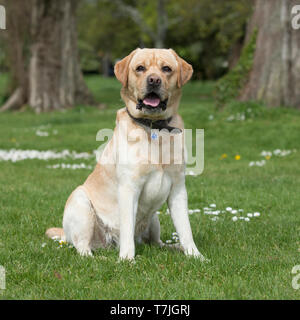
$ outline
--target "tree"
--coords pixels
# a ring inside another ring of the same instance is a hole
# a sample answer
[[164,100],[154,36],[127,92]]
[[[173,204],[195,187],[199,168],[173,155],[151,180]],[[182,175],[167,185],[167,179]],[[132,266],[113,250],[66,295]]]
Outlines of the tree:
[[278,0],[274,1],[256,0],[253,15],[248,26],[246,41],[250,37],[256,27],[258,31],[255,53],[252,70],[249,75],[249,79],[242,91],[241,96],[241,100],[261,100],[270,106],[276,106],[285,105],[300,108],[300,34],[299,30],[293,30],[291,23],[292,19],[291,12],[293,6],[298,2],[294,0]]
[[30,15],[31,5],[30,1],[24,1],[20,0],[10,1],[7,0],[0,3],[5,5],[7,16],[7,28],[2,34],[6,45],[5,46],[7,61],[10,71],[10,79],[11,79],[9,91],[13,92],[2,108],[2,110],[18,107],[24,104],[25,102],[28,89],[27,66],[26,62],[28,59],[28,41],[30,30]]
[[[157,0],[153,1],[143,0],[82,0],[78,23],[79,29],[80,51],[84,70],[100,70],[95,61],[102,57],[102,65],[105,65],[105,61],[120,59],[137,47],[158,47],[172,48],[193,65],[195,78],[208,79],[214,79],[221,76],[228,70],[228,66],[234,65],[239,56],[246,31],[246,23],[251,14],[252,4],[247,0],[234,0],[218,1],[217,5],[212,0]],[[231,55],[229,63],[227,58]]]
[[91,1],[87,0],[81,2],[78,13],[78,19],[79,49],[81,61],[81,66],[84,71],[97,71],[101,70],[104,76],[111,75],[112,70],[111,65],[114,61],[123,57],[141,44],[141,32],[135,23],[129,18],[120,13],[117,6],[114,1],[98,0]]
[[119,10],[125,15],[128,15],[132,20],[135,23],[140,27],[142,31],[150,37],[154,44],[155,48],[164,48],[167,31],[169,26],[169,22],[168,15],[166,9],[166,0],[156,0],[156,30],[151,26],[143,16],[141,12],[137,6],[130,5],[126,3],[122,0],[113,0],[117,5]]
[[[26,28],[30,29],[29,43],[25,47],[26,42],[23,38],[27,35],[22,34],[15,38],[9,34],[10,41],[9,42],[10,51],[15,52],[13,45],[20,47],[17,54],[20,56],[20,65],[11,65],[15,80],[15,90],[2,109],[18,108],[27,102],[37,112],[47,111],[74,106],[76,104],[93,104],[94,101],[86,86],[80,69],[77,50],[76,11],[79,0],[54,0],[50,1],[46,0],[32,0],[28,1],[14,0],[13,3],[7,1],[7,5],[11,7],[9,18],[12,27],[9,29],[9,33],[16,33],[16,30],[23,30],[22,21],[26,21]],[[25,7],[25,2],[28,12],[18,13],[22,19],[16,21],[15,13]],[[27,64],[27,56],[30,63]],[[24,47],[28,48],[27,53]]]

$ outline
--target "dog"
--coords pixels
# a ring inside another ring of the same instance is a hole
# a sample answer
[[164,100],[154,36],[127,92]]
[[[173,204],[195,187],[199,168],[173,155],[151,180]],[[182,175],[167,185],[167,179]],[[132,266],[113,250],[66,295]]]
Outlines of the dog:
[[[163,163],[162,158],[165,154],[159,154],[156,164],[149,161],[149,149],[142,148],[153,141],[152,132],[163,132],[164,137],[172,136],[173,140],[183,137],[183,121],[177,112],[181,96],[181,88],[191,78],[193,71],[192,66],[178,56],[173,49],[142,49],[138,48],[116,64],[114,70],[116,77],[122,84],[121,95],[126,107],[117,111],[116,126],[112,137],[105,147],[94,170],[83,184],[75,189],[69,197],[65,206],[63,220],[63,228],[51,228],[46,231],[46,235],[51,238],[58,237],[74,245],[80,255],[87,256],[92,256],[92,251],[98,248],[106,248],[113,244],[119,246],[119,259],[124,260],[133,260],[135,256],[135,243],[145,242],[165,246],[160,238],[160,223],[156,212],[167,201],[169,210],[180,241],[179,247],[188,256],[196,257],[204,261],[204,257],[198,250],[194,242],[188,215],[187,191],[185,185],[185,166],[184,161],[178,164],[174,162],[175,155],[174,148],[170,148],[170,163]],[[134,150],[135,162],[121,163],[117,159],[124,155],[125,149],[128,155]],[[160,146],[164,145],[160,136],[154,140]],[[177,152],[180,156],[185,153],[182,146]]]

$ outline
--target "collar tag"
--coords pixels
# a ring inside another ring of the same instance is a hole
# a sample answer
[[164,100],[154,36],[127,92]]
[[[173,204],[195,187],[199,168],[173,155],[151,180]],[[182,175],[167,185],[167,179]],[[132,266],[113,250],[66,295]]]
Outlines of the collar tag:
[[158,139],[158,136],[157,131],[159,130],[155,130],[151,129],[151,139],[154,140]]

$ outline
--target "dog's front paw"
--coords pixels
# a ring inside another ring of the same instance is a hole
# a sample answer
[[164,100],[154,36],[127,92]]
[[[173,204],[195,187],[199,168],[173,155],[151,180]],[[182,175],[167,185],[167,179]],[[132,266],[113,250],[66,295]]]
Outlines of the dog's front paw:
[[195,245],[191,246],[187,247],[189,248],[184,249],[184,252],[186,256],[193,257],[198,259],[202,262],[209,262],[209,260],[204,257],[199,251]]
[[129,261],[133,262],[134,260],[134,254],[128,253],[122,253],[122,254],[120,253],[119,257],[119,261]]

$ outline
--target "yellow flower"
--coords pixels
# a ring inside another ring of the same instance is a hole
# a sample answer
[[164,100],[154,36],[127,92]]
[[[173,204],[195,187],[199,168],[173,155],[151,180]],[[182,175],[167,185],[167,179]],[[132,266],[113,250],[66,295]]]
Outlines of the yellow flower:
[[272,157],[270,155],[266,155],[268,156],[265,156],[266,160],[268,160]]
[[226,155],[225,153],[221,155],[220,159],[223,159],[227,158],[227,153]]
[[59,244],[61,247],[66,244],[66,241],[62,240],[61,241],[60,239]]
[[240,160],[241,158],[241,156],[240,155],[236,155],[235,158],[235,160]]

